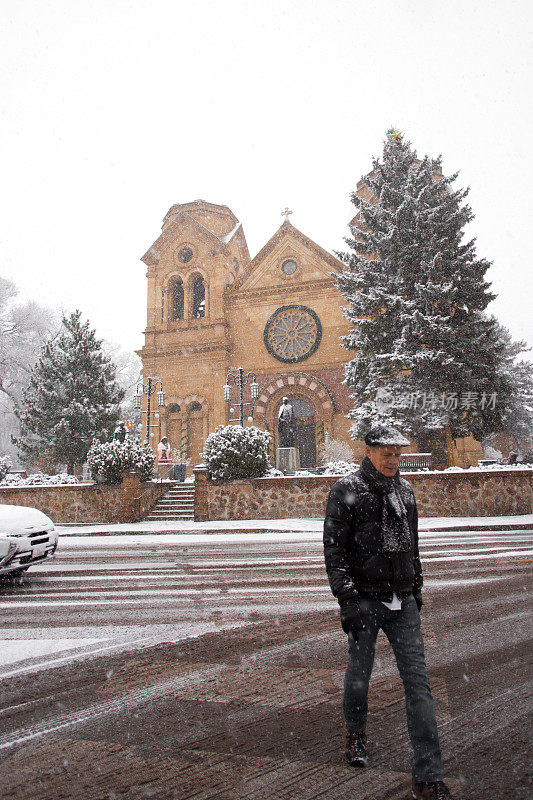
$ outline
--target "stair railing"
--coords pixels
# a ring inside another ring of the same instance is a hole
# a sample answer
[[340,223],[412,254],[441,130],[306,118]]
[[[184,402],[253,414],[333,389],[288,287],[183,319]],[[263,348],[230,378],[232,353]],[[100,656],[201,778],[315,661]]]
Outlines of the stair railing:
[[[134,509],[135,513],[136,521],[141,521],[141,503],[142,499],[147,493],[151,491],[151,487],[142,492],[140,496],[134,499]],[[159,501],[163,495],[163,480],[168,479],[170,473],[174,471],[174,464],[172,464],[167,471],[159,475]]]

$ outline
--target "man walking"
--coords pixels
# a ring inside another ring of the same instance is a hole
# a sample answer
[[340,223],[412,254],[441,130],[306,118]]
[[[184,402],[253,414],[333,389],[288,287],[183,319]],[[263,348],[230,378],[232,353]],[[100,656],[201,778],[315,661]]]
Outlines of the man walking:
[[422,576],[418,547],[417,503],[409,483],[398,475],[401,448],[409,445],[409,441],[394,428],[381,425],[372,428],[365,438],[366,456],[359,470],[335,483],[329,495],[324,526],[324,545],[326,568],[331,588],[340,605],[341,626],[348,637],[349,653],[344,685],[343,709],[346,726],[346,759],[354,768],[367,766],[366,731],[368,690],[378,632],[383,629],[393,649],[405,691],[408,729],[414,753],[412,761],[412,800],[451,800],[451,794],[442,780],[441,755],[433,703],[425,661],[420,619]]

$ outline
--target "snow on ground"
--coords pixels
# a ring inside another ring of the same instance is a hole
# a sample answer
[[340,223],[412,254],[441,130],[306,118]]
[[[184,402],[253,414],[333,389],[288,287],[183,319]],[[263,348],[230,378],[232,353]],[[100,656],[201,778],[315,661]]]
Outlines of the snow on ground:
[[[258,620],[275,619],[290,608],[295,613],[333,610],[335,606],[323,568],[321,520],[260,520],[255,524],[271,526],[271,530],[250,529],[250,523],[229,523],[226,532],[206,531],[203,536],[187,531],[120,534],[119,526],[108,526],[110,533],[96,533],[86,537],[72,532],[63,542],[66,557],[37,564],[31,570],[32,581],[18,587],[16,592],[0,598],[0,611],[10,614],[11,626],[0,632],[0,677],[34,671],[93,656],[130,650],[245,625]],[[506,579],[498,569],[503,560],[533,556],[532,538],[528,531],[465,530],[465,523],[477,522],[476,517],[459,520],[441,519],[446,526],[455,521],[454,530],[421,531],[422,562],[469,563],[460,576],[426,578],[425,587],[433,594],[445,593],[451,587],[485,584]],[[194,605],[199,599],[222,612],[220,619],[198,620]],[[305,568],[308,579],[304,598],[292,584],[292,574]],[[484,565],[493,561],[493,575],[473,575],[469,565],[479,561]],[[17,613],[25,621],[29,609],[35,612],[32,626],[14,627]],[[187,570],[188,561],[171,546],[184,546],[194,570]],[[501,525],[502,518],[483,518],[484,522]],[[533,516],[512,518],[533,525]],[[109,625],[111,619],[120,619],[120,624]],[[269,575],[267,588],[264,584],[264,574]]]
[[118,523],[110,525],[105,524],[56,526],[60,535],[72,535],[102,533],[133,533],[184,532],[199,533],[243,531],[281,531],[305,532],[322,530],[323,520],[319,519],[282,519],[262,520],[235,520],[227,521],[221,520],[215,521],[195,522],[191,520],[157,521],[146,521],[134,523]]
[[[251,544],[258,543],[301,542],[303,546],[314,541],[319,545],[322,541],[322,531],[281,532],[271,531],[251,533],[217,533],[200,536],[195,533],[172,533],[152,535],[126,534],[114,535],[73,536],[68,539],[68,549],[96,550],[117,547],[126,552],[131,547],[142,545],[196,545],[203,547],[213,543]],[[490,552],[475,546],[482,542],[490,545],[494,538],[494,534],[488,539],[464,539],[464,530],[447,532],[463,544],[473,545],[455,552],[449,549],[449,540],[439,539],[427,542],[429,546],[446,546],[446,551],[423,552],[423,561],[468,560],[476,559],[480,560],[518,556],[533,555],[533,551],[529,546],[529,540],[524,541],[523,546],[517,549],[511,545],[507,546],[500,541],[489,548]],[[32,571],[60,572],[81,571],[88,569],[86,563],[64,565],[50,561],[45,564],[35,566]],[[128,561],[121,565],[115,561],[99,568],[112,571],[120,565],[131,569],[143,567],[141,562]],[[425,533],[421,531],[421,549],[426,547],[426,537],[441,536],[436,532]]]
[[23,660],[45,656],[72,648],[87,647],[103,640],[100,639],[86,639],[82,638],[78,639],[38,639],[31,638],[25,641],[4,639],[0,639],[1,664],[5,665],[19,662]]
[[[88,626],[60,628],[8,628],[3,630],[0,642],[0,677],[5,678],[29,672],[40,671],[71,661],[110,653],[134,651],[141,647],[151,646],[162,643],[175,643],[183,639],[196,637],[206,633],[218,632],[251,624],[248,618],[239,619],[195,622],[182,620],[177,624],[155,624],[131,626]],[[426,587],[433,592],[445,592],[451,587],[493,582],[502,579],[497,576],[440,580],[426,579]],[[332,605],[329,589],[325,584],[313,587],[317,598],[313,601],[298,605],[300,612],[305,605],[310,611],[321,611],[331,609]],[[280,607],[266,603],[262,608],[262,615],[276,617],[280,612]],[[63,601],[61,605],[72,605],[78,608],[86,606],[86,600],[77,597],[70,600]],[[15,606],[26,606],[27,602],[16,601]],[[51,606],[58,605],[57,601],[46,604]],[[323,601],[318,600],[318,595],[323,595]],[[249,590],[242,589],[246,595]]]
[[[97,627],[86,629],[98,636],[91,638],[44,638],[37,636],[35,628],[6,630],[2,632],[6,638],[0,639],[0,677],[5,678],[34,670],[39,671],[78,658],[122,651],[134,650],[142,646],[151,646],[162,643],[175,643],[181,640],[200,636],[206,633],[219,632],[245,625],[244,621],[233,620],[228,622],[205,622],[191,623],[183,620],[179,625],[135,627],[113,628]],[[12,664],[20,664],[17,668],[5,671],[1,668]],[[54,634],[55,630],[47,629],[47,635]],[[71,636],[75,636],[75,629],[70,629]]]
[[[322,533],[323,527],[323,519],[310,518],[304,519],[292,519],[211,521],[197,522],[188,520],[166,521],[149,521],[134,523],[118,523],[110,526],[106,524],[57,526],[60,536],[120,535],[121,539],[127,534],[190,534],[193,540],[199,535],[216,535],[219,541],[225,541],[219,537],[229,534],[234,541],[243,541],[243,539],[234,539],[235,535],[241,533],[249,542],[251,534],[276,534],[276,540],[302,538],[299,534]],[[493,527],[510,526],[533,526],[533,514],[527,515],[484,517],[427,517],[419,519],[419,531],[437,531],[451,528],[466,530],[480,527],[489,530]]]

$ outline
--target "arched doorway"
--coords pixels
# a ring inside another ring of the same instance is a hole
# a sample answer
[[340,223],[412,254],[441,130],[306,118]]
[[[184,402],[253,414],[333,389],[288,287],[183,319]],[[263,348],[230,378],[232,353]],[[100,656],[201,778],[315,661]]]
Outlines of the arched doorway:
[[316,466],[326,429],[331,431],[335,405],[334,397],[324,382],[312,374],[301,372],[294,372],[283,375],[276,375],[267,380],[259,390],[259,395],[253,409],[255,424],[271,432],[273,436],[271,458],[275,458],[275,450],[278,446],[278,437],[277,424],[279,409],[284,395],[288,398],[295,409],[298,445],[302,467],[311,468]]
[[174,402],[168,406],[166,418],[166,433],[171,445],[172,457],[182,462],[187,461],[193,466],[202,461],[200,454],[203,450],[205,439],[208,433],[208,411],[205,399],[197,395],[192,395],[194,397],[187,399],[180,398],[179,403]]
[[185,424],[180,405],[175,402],[168,407],[166,421],[166,434],[171,447],[171,458],[180,462],[186,458],[186,431],[184,431]]
[[[289,402],[293,407],[293,411],[295,420],[296,436],[296,440],[295,445],[299,453],[300,465],[301,469],[308,468],[315,468],[317,461],[316,422],[316,414],[315,409],[308,398],[301,395],[292,395],[288,393],[287,395]],[[280,402],[277,407],[276,416],[276,420],[279,410]]]

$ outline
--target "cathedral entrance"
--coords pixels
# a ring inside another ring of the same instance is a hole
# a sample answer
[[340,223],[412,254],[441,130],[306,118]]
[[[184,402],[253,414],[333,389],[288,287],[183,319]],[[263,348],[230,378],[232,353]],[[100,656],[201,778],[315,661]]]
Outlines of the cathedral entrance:
[[301,468],[315,468],[317,459],[315,409],[311,406],[307,400],[300,396],[289,397],[289,401],[292,405],[295,419],[296,435],[296,444],[299,454]]
[[207,419],[207,413],[199,402],[193,401],[183,411],[178,404],[173,404],[168,411],[166,423],[166,434],[170,442],[172,458],[180,462],[189,461],[193,466],[201,461],[201,454],[206,436]]

